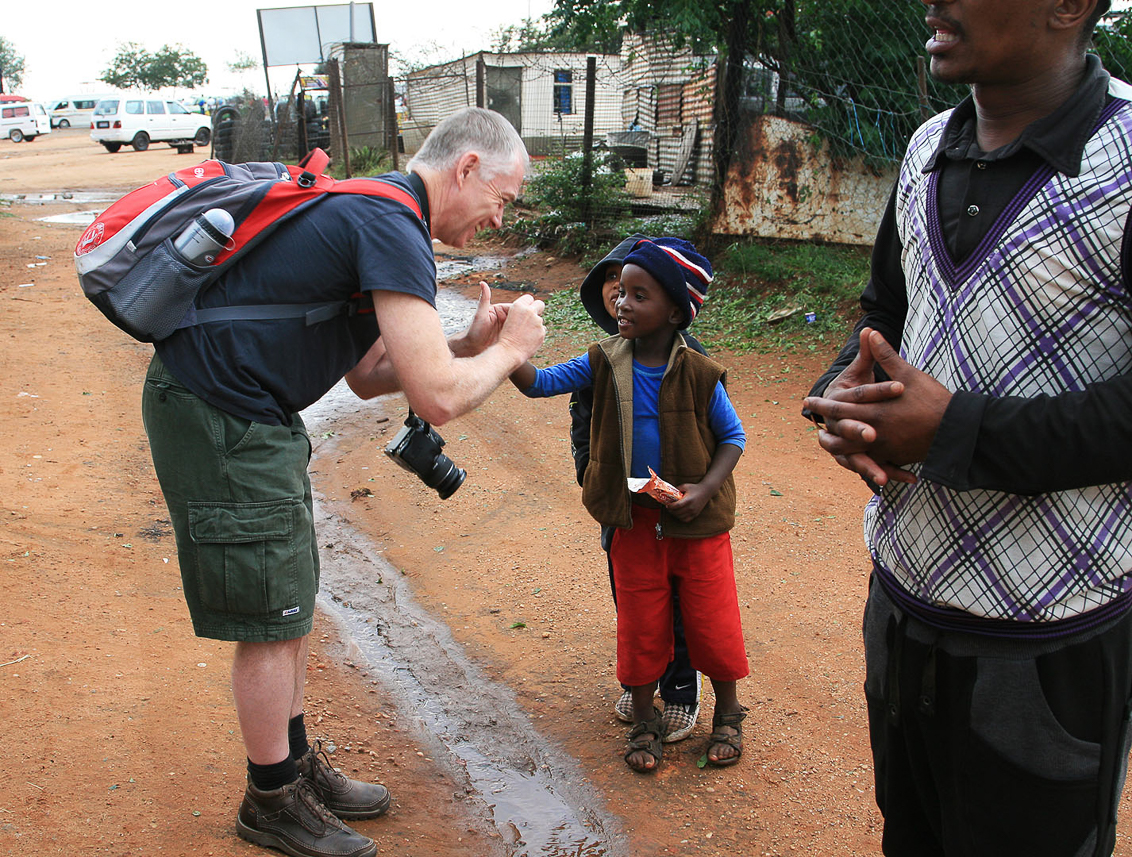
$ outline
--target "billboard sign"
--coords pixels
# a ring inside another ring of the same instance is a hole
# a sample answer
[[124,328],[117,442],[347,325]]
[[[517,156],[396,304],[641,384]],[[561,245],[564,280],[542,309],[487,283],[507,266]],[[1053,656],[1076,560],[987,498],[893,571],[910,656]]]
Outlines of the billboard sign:
[[360,2],[335,5],[258,9],[257,12],[265,67],[320,63],[327,59],[332,46],[342,43],[372,43],[376,41],[375,27],[372,3]]

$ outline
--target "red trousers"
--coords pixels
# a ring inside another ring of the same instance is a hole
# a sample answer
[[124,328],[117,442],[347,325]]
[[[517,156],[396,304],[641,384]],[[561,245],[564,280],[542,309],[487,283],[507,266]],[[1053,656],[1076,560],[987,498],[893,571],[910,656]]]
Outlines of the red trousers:
[[610,552],[617,595],[617,678],[627,686],[646,685],[660,678],[673,656],[672,590],[678,592],[691,665],[711,679],[733,682],[749,674],[738,603],[729,533],[703,538],[657,538],[656,527],[661,511],[634,505],[632,528],[615,531]]

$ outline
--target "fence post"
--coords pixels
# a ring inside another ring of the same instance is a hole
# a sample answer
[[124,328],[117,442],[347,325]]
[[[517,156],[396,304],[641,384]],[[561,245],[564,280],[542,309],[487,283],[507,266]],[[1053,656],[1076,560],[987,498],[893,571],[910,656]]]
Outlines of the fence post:
[[475,68],[476,72],[475,96],[476,102],[475,106],[481,108],[486,107],[485,89],[486,65],[481,54],[477,59]]
[[349,147],[345,111],[344,85],[342,81],[338,60],[332,60],[328,65],[327,69],[331,98],[330,120],[336,131],[341,150],[337,152],[332,144],[332,154],[336,157],[340,157],[344,170],[344,176],[349,179],[351,172],[349,154]]
[[300,158],[304,157],[310,151],[306,119],[306,103],[305,90],[300,87],[295,104],[295,108],[297,115],[297,135],[299,154]]
[[594,126],[596,78],[596,57],[590,56],[587,60],[587,69],[583,141],[582,145],[583,155],[581,182],[583,220],[588,224],[592,224],[592,209],[593,140]]

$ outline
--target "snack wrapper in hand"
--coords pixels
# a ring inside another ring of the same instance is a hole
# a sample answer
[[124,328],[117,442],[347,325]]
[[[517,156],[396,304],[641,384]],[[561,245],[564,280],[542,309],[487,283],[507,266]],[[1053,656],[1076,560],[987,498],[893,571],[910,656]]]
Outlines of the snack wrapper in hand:
[[683,492],[661,478],[649,467],[650,478],[628,478],[627,481],[629,490],[634,493],[645,493],[664,505],[669,505],[684,497]]

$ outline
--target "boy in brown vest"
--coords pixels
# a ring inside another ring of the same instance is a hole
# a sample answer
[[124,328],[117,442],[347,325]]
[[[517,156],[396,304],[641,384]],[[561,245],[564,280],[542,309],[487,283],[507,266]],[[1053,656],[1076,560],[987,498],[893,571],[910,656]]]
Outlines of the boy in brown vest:
[[[702,305],[711,277],[711,264],[688,242],[674,238],[638,241],[625,258],[616,310],[618,335],[592,345],[587,354],[540,371],[528,362],[510,377],[523,394],[539,398],[593,387],[590,457],[583,484],[583,504],[601,525],[615,528],[610,554],[618,597],[617,678],[632,689],[633,723],[624,758],[638,772],[654,771],[663,754],[661,713],[653,706],[653,693],[673,654],[672,589],[678,590],[692,665],[711,679],[717,701],[706,756],[711,765],[736,764],[742,753],[742,722],[746,714],[737,697],[737,681],[749,674],[735,585],[729,531],[734,524],[735,491],[732,473],[745,445],[744,431],[721,383],[724,368],[688,347],[682,334]],[[652,470],[678,489],[681,497],[662,504],[645,493],[630,492],[628,480],[649,478]]]
[[[659,680],[659,696],[662,703],[663,743],[670,743],[685,739],[693,732],[699,716],[702,687],[701,675],[690,665],[678,593],[674,592],[673,603],[674,657]],[[645,235],[635,234],[620,242],[590,270],[580,286],[579,296],[584,307],[595,323],[608,335],[618,335],[616,306],[624,258]],[[589,460],[593,390],[589,388],[572,393],[569,401],[571,453],[574,459],[577,482],[582,487]],[[632,691],[626,686],[614,705],[614,716],[627,723],[633,723]],[[608,556],[615,527],[601,527],[601,545],[607,561],[608,575],[615,604],[617,599],[612,563]],[[688,347],[706,355],[706,351],[694,337],[685,332],[683,336]]]

